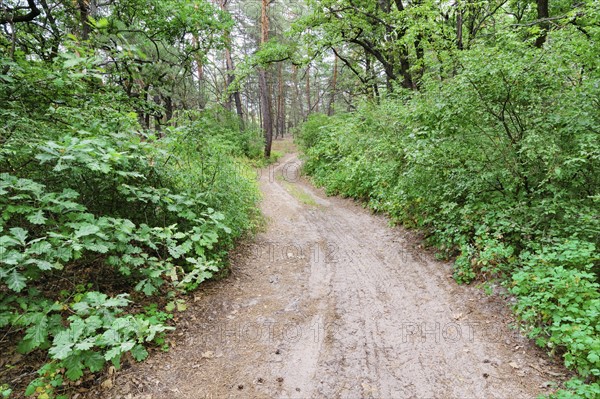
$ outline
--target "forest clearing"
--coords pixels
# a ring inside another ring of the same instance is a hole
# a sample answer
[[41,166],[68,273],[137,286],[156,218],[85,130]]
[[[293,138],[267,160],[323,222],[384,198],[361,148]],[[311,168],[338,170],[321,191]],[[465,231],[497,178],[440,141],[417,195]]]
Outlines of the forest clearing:
[[597,0],[290,0],[0,0],[0,399],[181,398],[502,398],[600,399],[600,6]]

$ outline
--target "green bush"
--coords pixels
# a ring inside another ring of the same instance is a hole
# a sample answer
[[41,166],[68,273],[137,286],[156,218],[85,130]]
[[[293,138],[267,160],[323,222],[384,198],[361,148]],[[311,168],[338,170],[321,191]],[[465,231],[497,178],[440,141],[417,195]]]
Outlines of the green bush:
[[[167,137],[161,145],[167,155],[168,178],[178,189],[201,192],[203,200],[212,209],[225,209],[223,223],[233,231],[225,240],[221,240],[221,247],[229,246],[246,231],[254,229],[259,218],[256,204],[259,200],[259,194],[256,188],[257,173],[248,161],[262,156],[262,138],[251,130],[240,133],[237,123],[229,127],[213,120],[205,121],[201,119],[183,127],[170,130]],[[213,133],[220,127],[224,131],[223,135]],[[229,137],[235,137],[236,141],[230,141]],[[211,128],[206,127],[212,123],[216,124]],[[237,194],[232,196],[233,187]]]
[[[20,353],[41,352],[48,360],[24,394],[51,397],[63,392],[68,380],[78,381],[84,373],[101,371],[108,361],[118,368],[123,357],[141,361],[148,355],[146,345],[163,346],[168,317],[157,317],[157,310],[139,311],[139,303],[165,302],[162,297],[192,289],[221,272],[226,265],[228,252],[238,238],[256,227],[258,194],[256,177],[248,166],[248,157],[256,155],[260,142],[254,130],[241,131],[229,113],[213,111],[192,115],[158,135],[142,131],[128,102],[111,91],[98,89],[99,77],[94,75],[95,63],[80,62],[84,72],[61,68],[42,68],[34,62],[11,66],[13,78],[19,81],[18,97],[11,81],[0,86],[0,102],[6,105],[0,111],[0,320],[0,329],[14,339]],[[13,388],[0,384],[2,396]],[[36,107],[25,108],[32,101]]]
[[[388,213],[394,221],[422,229],[428,242],[437,247],[442,255],[455,258],[455,278],[462,283],[478,279],[498,279],[510,286],[519,301],[516,310],[524,327],[537,342],[563,357],[567,366],[576,370],[589,384],[598,380],[599,313],[598,295],[600,228],[598,213],[600,182],[600,114],[596,111],[600,97],[600,75],[593,67],[581,80],[575,59],[560,56],[566,51],[588,51],[581,42],[556,39],[546,49],[547,57],[541,57],[538,50],[520,42],[507,41],[497,46],[477,47],[456,56],[459,69],[453,77],[443,80],[432,74],[424,77],[421,91],[402,98],[382,100],[380,105],[363,104],[353,113],[331,117],[315,116],[303,125],[299,141],[305,153],[305,171],[331,194],[340,194],[364,201],[374,210]],[[580,389],[592,391],[598,387],[593,384]]]
[[594,282],[596,276],[588,272],[578,271],[544,262],[544,258],[540,256],[531,259],[524,268],[514,275],[511,290],[519,299],[516,309],[521,318],[528,326],[528,336],[536,340],[538,345],[562,354],[566,366],[577,370],[579,375],[596,379],[600,374],[600,295],[598,291],[599,285]]

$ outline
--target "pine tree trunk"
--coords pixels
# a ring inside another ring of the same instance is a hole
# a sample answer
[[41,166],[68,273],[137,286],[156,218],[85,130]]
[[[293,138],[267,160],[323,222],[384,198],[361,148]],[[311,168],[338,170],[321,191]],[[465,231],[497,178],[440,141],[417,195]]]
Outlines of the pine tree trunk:
[[306,73],[305,93],[306,97],[307,107],[306,117],[308,117],[310,114],[312,110],[311,99],[311,94],[310,73],[310,65],[308,65]]
[[277,105],[277,136],[284,137],[285,129],[285,103],[284,92],[283,69],[283,64],[279,62],[278,75],[278,82]]
[[293,66],[292,73],[293,73],[292,77],[294,86],[294,101],[292,105],[294,116],[293,123],[294,121],[294,127],[298,125],[303,117],[304,113],[304,106],[303,97],[300,92],[300,84],[298,78],[298,68],[295,66]]
[[[265,157],[269,158],[271,154],[272,141],[273,137],[273,126],[271,104],[271,96],[268,84],[267,72],[265,68],[261,67],[259,71],[259,86],[262,115],[262,124],[265,140]],[[266,43],[269,39],[269,23],[268,12],[269,0],[262,0],[261,25],[261,44]]]

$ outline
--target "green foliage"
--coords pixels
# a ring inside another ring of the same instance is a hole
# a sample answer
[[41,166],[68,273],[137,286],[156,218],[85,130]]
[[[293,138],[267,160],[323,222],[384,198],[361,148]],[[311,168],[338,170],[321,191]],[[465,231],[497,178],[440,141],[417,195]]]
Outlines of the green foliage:
[[9,398],[12,393],[12,389],[7,385],[9,384],[3,384],[1,385],[0,386],[0,396],[3,398]]
[[[592,385],[576,385],[582,397],[592,397],[597,388],[600,340],[598,278],[600,267],[600,220],[598,214],[600,155],[600,116],[597,111],[600,98],[600,76],[593,53],[594,41],[576,29],[566,28],[550,35],[545,49],[541,52],[507,31],[498,33],[503,39],[450,55],[455,70],[446,76],[434,67],[422,78],[422,91],[399,94],[396,99],[384,99],[379,105],[364,103],[353,113],[328,118],[320,115],[313,116],[303,125],[300,140],[306,156],[305,171],[330,194],[340,194],[365,201],[372,210],[387,212],[393,220],[424,231],[428,242],[438,248],[442,256],[455,258],[455,278],[462,283],[477,279],[499,279],[509,285],[518,299],[516,311],[529,335],[553,354],[561,355],[567,365]],[[578,58],[563,55],[575,52],[586,55]]]
[[572,379],[565,384],[566,388],[558,391],[550,396],[551,399],[569,399],[576,398],[589,399],[593,399],[599,397],[600,393],[600,383],[587,383],[579,379]]
[[522,320],[528,326],[528,336],[536,340],[538,345],[548,348],[553,352],[557,350],[562,353],[566,366],[577,370],[580,376],[596,378],[600,375],[600,295],[598,291],[599,285],[594,282],[596,276],[588,272],[567,269],[563,266],[545,262],[544,256],[538,256],[530,259],[523,268],[513,276],[511,292],[520,297],[516,309]]
[[[98,87],[98,60],[66,54],[52,65],[23,60],[13,63],[2,59],[0,66],[10,65],[10,75],[6,75],[0,88],[0,100],[5,106],[0,113],[0,330],[14,334],[20,353],[47,352],[49,362],[38,371],[39,377],[29,385],[26,394],[52,398],[64,390],[65,380],[77,381],[86,373],[100,372],[108,361],[117,368],[126,357],[140,362],[148,356],[147,345],[165,346],[164,334],[170,330],[169,318],[161,312],[135,313],[134,301],[155,301],[167,290],[190,290],[219,274],[226,265],[227,253],[238,238],[255,227],[258,218],[256,176],[247,165],[247,159],[260,151],[261,144],[255,131],[240,132],[236,120],[227,113],[214,111],[183,116],[160,137],[142,130],[128,100],[110,89]],[[184,302],[174,302],[177,309],[183,311]],[[2,396],[11,389],[2,387]]]
[[[248,161],[262,157],[263,141],[261,132],[250,129],[240,132],[237,118],[232,114],[217,113],[213,111],[205,111],[201,113],[190,113],[180,116],[181,120],[188,119],[187,124],[182,128],[173,128],[162,144],[164,149],[169,155],[166,164],[170,166],[168,177],[177,187],[192,191],[199,191],[203,193],[202,198],[211,209],[226,209],[222,223],[230,228],[230,234],[220,239],[216,251],[226,249],[245,232],[256,228],[259,217],[256,205],[260,198],[256,188],[257,172]],[[232,189],[236,194],[232,196]]]

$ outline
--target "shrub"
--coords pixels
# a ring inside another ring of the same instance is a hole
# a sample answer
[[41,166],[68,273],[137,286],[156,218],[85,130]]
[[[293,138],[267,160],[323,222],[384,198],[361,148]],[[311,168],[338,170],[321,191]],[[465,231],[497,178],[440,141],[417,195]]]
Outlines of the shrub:
[[[48,360],[24,394],[51,397],[61,393],[69,381],[79,380],[84,373],[101,371],[108,361],[118,368],[124,358],[143,360],[148,354],[146,345],[164,345],[163,335],[172,328],[164,317],[156,317],[157,311],[139,312],[139,303],[164,303],[162,296],[173,296],[176,291],[190,290],[219,273],[226,265],[226,255],[237,239],[254,228],[258,217],[256,205],[259,198],[255,177],[245,164],[259,142],[254,131],[241,132],[228,113],[208,112],[196,115],[184,125],[166,130],[161,138],[150,132],[143,132],[126,101],[113,93],[94,90],[81,102],[75,94],[94,83],[92,62],[87,73],[39,68],[33,61],[19,70],[17,66],[10,72],[21,81],[20,97],[14,100],[10,85],[0,85],[0,99],[6,99],[0,117],[7,122],[0,127],[0,329],[17,342],[20,353],[46,352]],[[34,99],[40,97],[36,108],[22,109],[23,105]],[[10,395],[11,388],[0,383],[0,394]],[[35,84],[39,79],[51,87]]]
[[571,384],[590,398],[597,388],[599,331],[598,285],[600,232],[598,212],[600,156],[600,115],[594,110],[600,98],[600,77],[594,68],[581,80],[572,60],[561,57],[570,45],[581,46],[581,42],[557,41],[545,50],[548,56],[540,59],[539,51],[519,42],[507,41],[497,46],[475,47],[456,56],[460,70],[445,81],[431,74],[423,79],[421,91],[402,98],[382,100],[381,105],[363,104],[353,113],[331,117],[315,116],[302,127],[300,140],[306,158],[305,171],[331,194],[340,194],[361,200],[374,210],[388,213],[394,221],[422,229],[428,242],[438,248],[443,256],[455,258],[455,277],[460,283],[478,279],[498,279],[509,286],[518,299],[516,310],[524,327],[539,344],[564,357],[567,366],[576,370],[590,385]]

